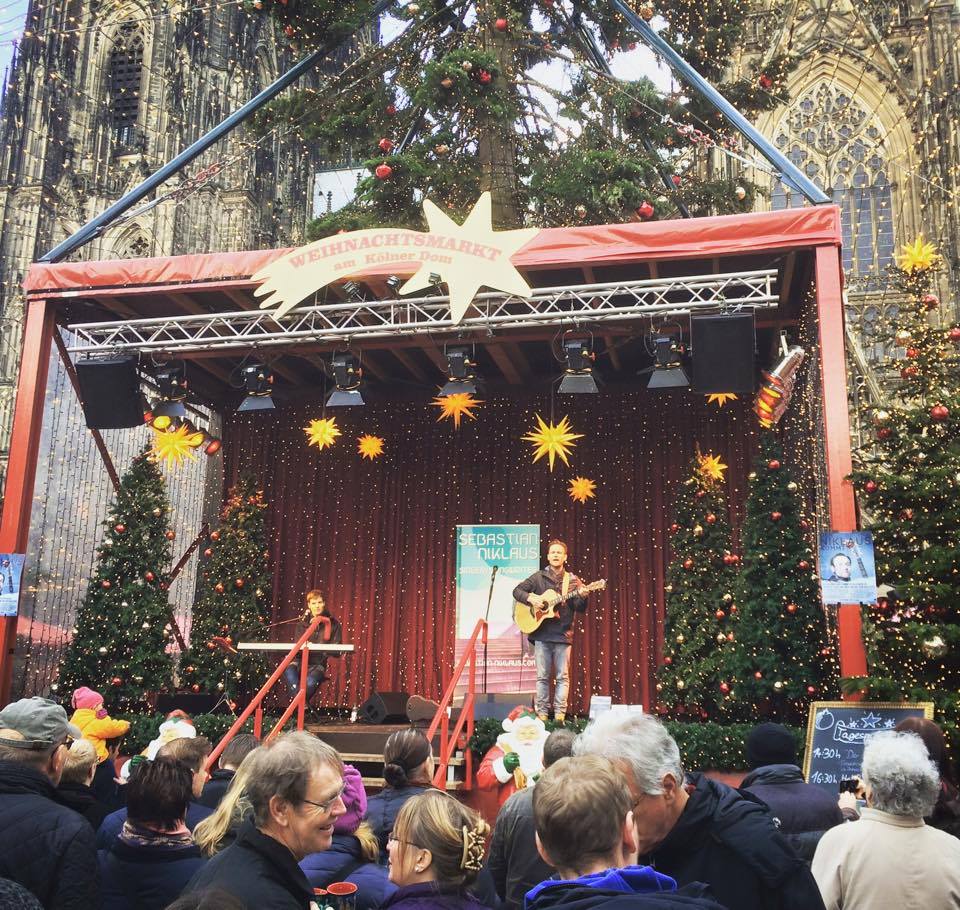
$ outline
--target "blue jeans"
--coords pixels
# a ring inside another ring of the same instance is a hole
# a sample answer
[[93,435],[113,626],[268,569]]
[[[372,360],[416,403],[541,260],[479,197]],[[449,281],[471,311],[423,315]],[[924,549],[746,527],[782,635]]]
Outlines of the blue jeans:
[[[309,704],[320,685],[326,678],[324,666],[308,666],[306,685],[306,703]],[[295,696],[299,689],[301,666],[299,660],[285,669],[283,676],[291,696]]]
[[535,705],[536,713],[545,715],[550,713],[549,689],[551,677],[555,681],[554,710],[556,714],[566,712],[569,685],[568,666],[571,645],[565,642],[545,642],[537,641],[533,643],[537,679]]

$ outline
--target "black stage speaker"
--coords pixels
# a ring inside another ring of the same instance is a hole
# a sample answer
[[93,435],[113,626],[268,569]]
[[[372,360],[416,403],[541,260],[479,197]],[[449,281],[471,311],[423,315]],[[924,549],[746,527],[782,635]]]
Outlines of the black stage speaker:
[[410,697],[407,692],[374,692],[359,709],[359,716],[364,722],[374,724],[407,722],[407,703]]
[[755,391],[755,334],[753,313],[748,314],[691,316],[691,334],[693,367],[692,390],[697,394],[733,393],[740,394],[749,394]]
[[75,365],[80,387],[82,407],[88,429],[99,429],[133,428],[144,425],[144,416],[140,394],[140,385],[136,367],[137,359],[134,355],[112,358],[78,361]]

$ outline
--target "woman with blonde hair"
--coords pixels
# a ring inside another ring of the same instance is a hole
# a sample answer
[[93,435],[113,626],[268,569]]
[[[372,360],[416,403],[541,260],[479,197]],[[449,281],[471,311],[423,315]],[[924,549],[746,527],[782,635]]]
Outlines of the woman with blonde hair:
[[344,765],[342,798],[346,812],[335,820],[331,846],[324,851],[308,855],[299,863],[312,888],[326,888],[334,882],[348,882],[356,885],[356,910],[375,910],[398,889],[387,878],[387,870],[379,864],[379,844],[369,824],[363,820],[367,809],[367,799],[361,774],[352,765]]
[[404,803],[388,840],[389,879],[400,888],[382,907],[394,910],[480,910],[485,906],[467,890],[475,881],[483,865],[486,839],[491,829],[479,814],[463,805],[445,792],[434,790],[413,797]]
[[251,776],[256,758],[260,750],[260,746],[245,756],[236,770],[223,797],[214,811],[195,826],[193,833],[193,838],[203,856],[208,858],[233,843],[241,822],[252,813],[252,807],[245,793],[247,783]]

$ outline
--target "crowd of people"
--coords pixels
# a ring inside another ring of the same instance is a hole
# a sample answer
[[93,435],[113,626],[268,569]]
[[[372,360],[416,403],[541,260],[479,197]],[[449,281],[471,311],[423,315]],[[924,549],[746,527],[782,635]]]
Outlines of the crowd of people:
[[[431,785],[434,768],[430,742],[413,728],[393,733],[385,747],[384,790],[368,799],[360,773],[320,738],[305,732],[286,733],[264,745],[245,733],[230,741],[212,775],[206,773],[211,744],[180,717],[182,736],[156,743],[128,763],[126,781],[116,773],[119,727],[100,724],[91,740],[59,704],[37,697],[9,704],[0,713],[0,907],[99,910],[235,910],[245,908],[364,910],[638,910],[675,907],[695,910],[859,910],[960,908],[960,798],[941,730],[930,721],[914,719],[868,738],[862,755],[862,794],[846,793],[837,799],[803,780],[792,733],[775,723],[755,727],[745,745],[751,770],[738,789],[684,769],[677,745],[661,722],[647,715],[602,714],[579,735],[562,728],[551,733],[544,746],[544,769],[535,785],[515,792],[502,806],[492,830],[477,812]],[[79,694],[96,716],[96,692]]]

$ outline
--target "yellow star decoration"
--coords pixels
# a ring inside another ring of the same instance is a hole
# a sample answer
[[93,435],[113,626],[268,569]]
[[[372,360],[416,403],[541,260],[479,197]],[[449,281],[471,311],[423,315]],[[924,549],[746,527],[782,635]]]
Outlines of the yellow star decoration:
[[465,416],[475,420],[477,416],[472,413],[472,409],[480,406],[483,402],[473,398],[472,393],[456,393],[445,396],[439,396],[433,399],[433,404],[441,409],[438,422],[448,418],[453,418],[455,428],[459,428],[461,417]]
[[921,232],[912,244],[904,244],[897,258],[899,267],[906,272],[918,272],[930,269],[938,262],[939,256],[935,245],[925,241]]
[[192,438],[196,434],[185,424],[181,424],[173,431],[154,431],[152,452],[158,461],[178,466],[182,465],[187,459],[196,459],[196,447]]
[[336,440],[341,434],[341,430],[337,427],[335,418],[312,419],[307,427],[303,427],[308,439],[308,445],[314,445],[321,449],[332,446]]
[[358,453],[364,458],[370,459],[371,461],[382,455],[384,451],[384,439],[367,433],[358,438]]
[[579,476],[571,479],[568,489],[568,493],[573,500],[582,504],[586,503],[588,499],[595,497],[596,484],[594,481],[584,477]]
[[738,395],[731,393],[714,393],[707,396],[708,403],[713,403],[717,404],[718,408],[722,408],[728,401],[734,401],[738,400]]
[[701,479],[709,483],[723,480],[724,476],[723,472],[729,467],[722,463],[720,456],[710,455],[698,455],[698,466],[697,471]]
[[554,468],[555,459],[559,457],[565,465],[569,465],[568,457],[570,449],[575,445],[574,439],[582,438],[583,434],[573,433],[567,417],[565,415],[558,424],[548,424],[538,415],[534,415],[538,424],[538,428],[522,437],[526,441],[533,443],[536,447],[533,458],[534,463],[546,454],[548,458],[550,470]]

